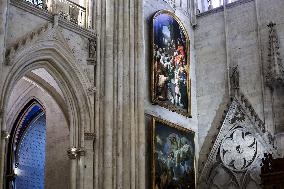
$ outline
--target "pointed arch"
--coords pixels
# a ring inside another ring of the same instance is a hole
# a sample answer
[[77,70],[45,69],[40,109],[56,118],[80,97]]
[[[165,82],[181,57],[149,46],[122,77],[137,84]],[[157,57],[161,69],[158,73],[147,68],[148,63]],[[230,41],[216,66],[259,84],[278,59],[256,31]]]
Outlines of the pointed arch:
[[[70,135],[70,147],[83,147],[84,139],[84,130],[90,129],[94,123],[93,115],[94,116],[89,96],[87,94],[87,88],[91,85],[86,76],[82,72],[77,64],[76,60],[62,35],[56,28],[52,28],[48,31],[43,36],[39,36],[37,40],[20,48],[15,53],[11,62],[10,67],[6,67],[7,73],[0,99],[0,109],[3,110],[2,128],[6,130],[7,104],[13,88],[20,79],[26,74],[32,70],[39,68],[44,68],[57,82],[64,96],[68,112]],[[72,164],[73,170],[71,174],[71,184],[72,188],[76,188],[78,177],[82,178],[79,170],[84,170],[81,166],[77,173],[78,162]],[[5,154],[1,154],[2,158]]]
[[45,115],[45,110],[41,103],[37,100],[37,99],[33,98],[26,103],[17,115],[15,121],[14,119],[13,125],[10,131],[10,136],[7,147],[7,152],[6,156],[7,160],[6,167],[6,188],[8,188],[12,185],[14,185],[11,182],[15,180],[15,168],[17,168],[19,160],[19,149],[21,145],[21,142],[34,121],[36,119]]

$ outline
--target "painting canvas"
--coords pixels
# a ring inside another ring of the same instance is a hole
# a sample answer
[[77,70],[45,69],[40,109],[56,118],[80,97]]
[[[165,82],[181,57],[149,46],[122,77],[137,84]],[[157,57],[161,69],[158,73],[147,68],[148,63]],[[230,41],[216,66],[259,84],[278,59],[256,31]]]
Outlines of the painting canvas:
[[153,57],[152,64],[152,77],[151,82],[152,102],[159,105],[186,116],[190,117],[190,93],[189,62],[189,40],[185,29],[180,20],[172,13],[168,11],[163,10],[156,13],[153,18],[153,44],[152,53]]
[[163,120],[157,118],[153,118],[152,123],[152,178],[152,189],[195,189],[195,153],[194,136],[194,132],[176,125]]

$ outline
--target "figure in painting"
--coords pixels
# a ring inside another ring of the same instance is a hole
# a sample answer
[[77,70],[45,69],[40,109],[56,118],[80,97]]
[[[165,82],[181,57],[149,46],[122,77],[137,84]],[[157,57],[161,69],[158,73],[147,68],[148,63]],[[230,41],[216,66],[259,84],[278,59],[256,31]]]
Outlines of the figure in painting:
[[175,107],[180,110],[186,112],[188,111],[188,100],[189,96],[188,83],[189,79],[188,76],[189,66],[187,54],[187,39],[183,29],[175,19],[174,17],[168,14],[159,14],[154,20],[154,46],[153,51],[154,59],[154,91],[155,99]]
[[156,137],[155,158],[156,156],[155,165],[156,168],[155,173],[155,189],[190,189],[195,187],[194,172],[194,146],[193,135],[194,134],[180,131],[174,128],[168,127],[162,123],[157,123],[156,128]]

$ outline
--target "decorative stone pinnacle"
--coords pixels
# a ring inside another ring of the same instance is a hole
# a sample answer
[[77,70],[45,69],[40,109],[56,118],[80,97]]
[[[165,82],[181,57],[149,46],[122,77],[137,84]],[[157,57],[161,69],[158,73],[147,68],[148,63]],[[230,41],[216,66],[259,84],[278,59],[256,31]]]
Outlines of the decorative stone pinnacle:
[[234,91],[232,92],[237,92],[239,89],[239,74],[238,65],[234,66],[233,66],[230,71],[230,81],[231,89]]
[[280,46],[275,26],[276,26],[276,23],[271,22],[267,25],[270,29],[269,28],[269,33],[268,60],[268,65],[266,66],[265,75],[265,80],[267,85],[272,89],[280,85],[284,85],[284,69],[282,63],[281,64],[280,52],[279,50]]

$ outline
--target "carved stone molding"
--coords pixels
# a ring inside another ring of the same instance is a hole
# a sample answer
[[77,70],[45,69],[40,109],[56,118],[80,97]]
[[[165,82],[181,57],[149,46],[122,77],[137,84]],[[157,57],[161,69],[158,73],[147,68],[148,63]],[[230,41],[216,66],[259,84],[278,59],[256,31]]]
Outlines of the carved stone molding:
[[95,140],[96,138],[96,134],[94,133],[84,133],[84,136],[85,140]]
[[89,39],[88,49],[88,53],[89,57],[88,57],[87,61],[89,65],[94,65],[94,66],[96,65],[97,51],[96,53],[97,49],[97,45],[96,38],[92,38],[94,39]]
[[231,94],[233,94],[239,91],[240,86],[239,85],[239,74],[238,65],[235,66],[230,69],[230,81],[231,89],[233,93]]
[[4,130],[2,130],[1,133],[1,138],[7,140],[9,139],[10,135],[8,131]]
[[280,49],[280,46],[275,26],[277,25],[271,21],[267,26],[269,27],[269,37],[268,56],[268,64],[266,68],[265,79],[267,86],[268,86],[273,89],[275,87],[282,85],[284,86],[284,69],[281,61],[279,47]]
[[176,8],[175,0],[162,0],[165,2],[171,7],[175,10]]
[[41,35],[48,30],[49,24],[44,24],[44,25],[40,27],[29,33],[22,38],[10,47],[7,50],[5,56],[6,62],[5,60],[6,65],[11,65],[11,62],[13,62],[13,59],[15,55],[16,51],[17,51],[29,44],[37,39],[37,37]]
[[93,87],[89,87],[87,90],[87,94],[90,96],[92,96],[96,93],[96,89],[97,90],[95,86],[91,86]]
[[265,128],[264,124],[258,116],[249,102],[244,95],[239,93],[234,96],[227,112],[224,112],[224,118],[218,134],[210,150],[207,161],[204,164],[199,180],[200,186],[204,186],[204,188],[209,188],[214,185],[220,183],[215,180],[218,178],[229,178],[221,184],[218,188],[223,189],[228,188],[232,185],[237,188],[245,188],[250,181],[259,186],[260,182],[259,173],[260,175],[260,163],[264,152],[274,153],[277,151],[273,146],[273,137]]

